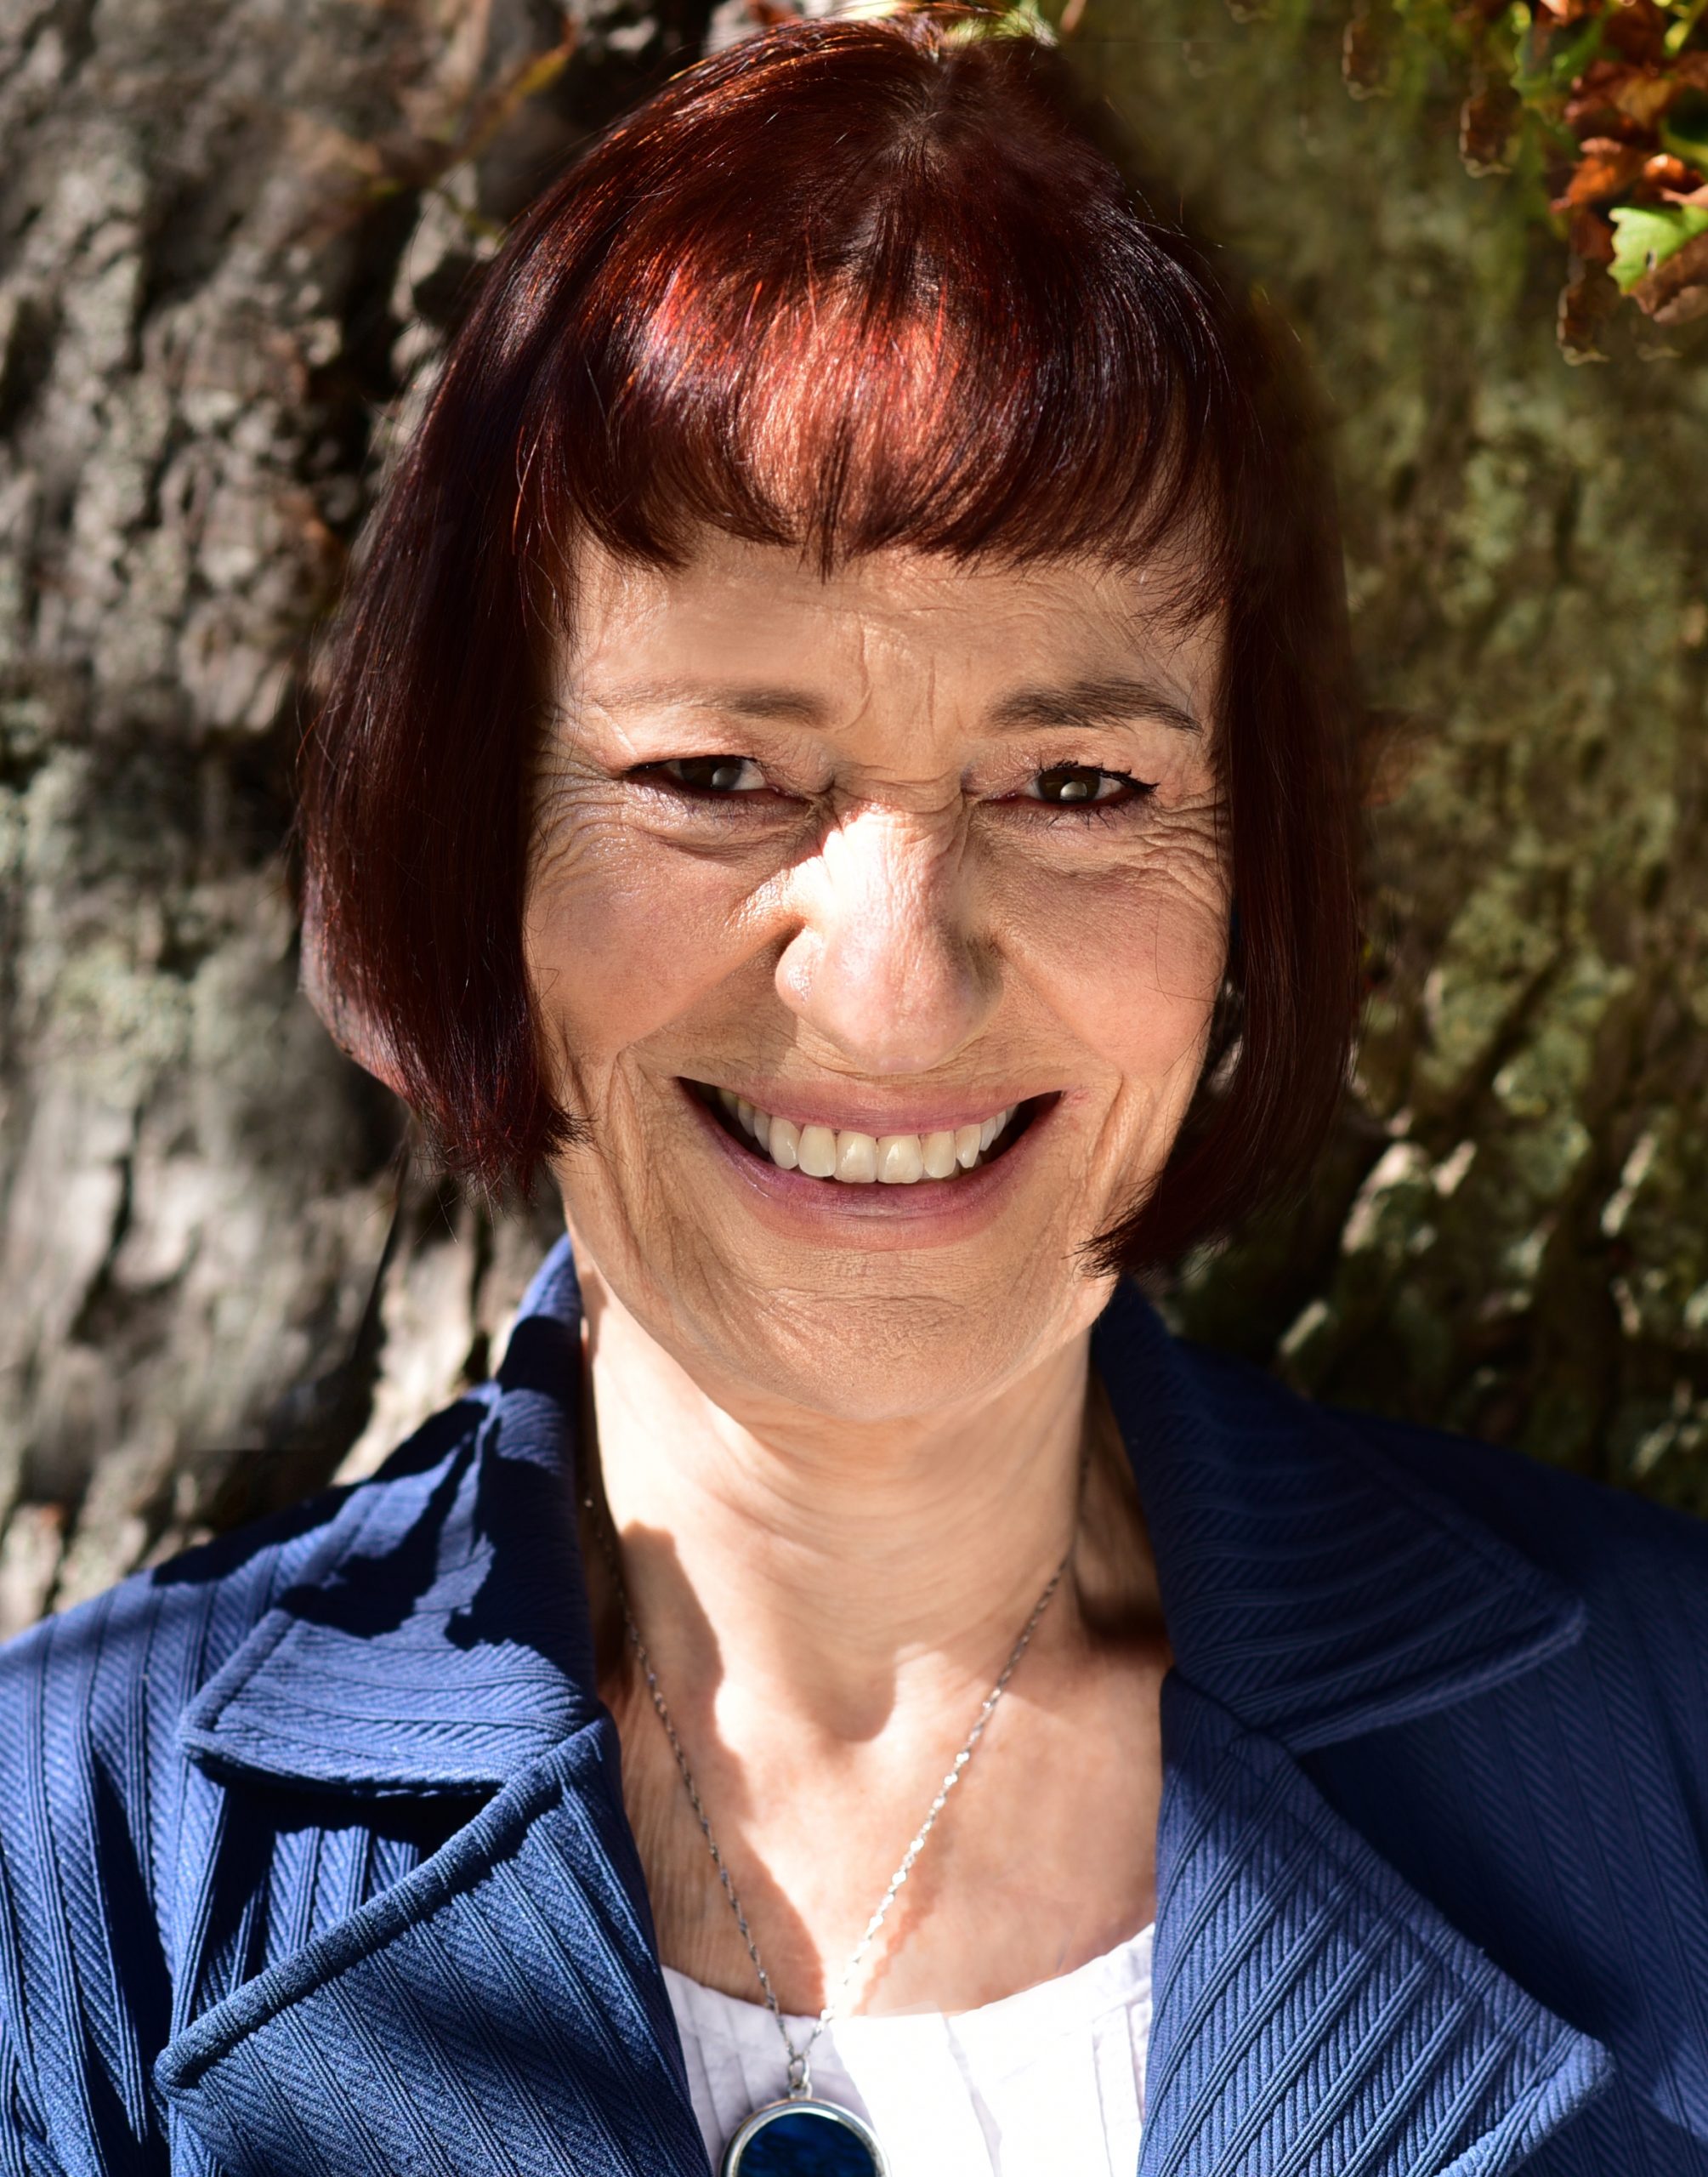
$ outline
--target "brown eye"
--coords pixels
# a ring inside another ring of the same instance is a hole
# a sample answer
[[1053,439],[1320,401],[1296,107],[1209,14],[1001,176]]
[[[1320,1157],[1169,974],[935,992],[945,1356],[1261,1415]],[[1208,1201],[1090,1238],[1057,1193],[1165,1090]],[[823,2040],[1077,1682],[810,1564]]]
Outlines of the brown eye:
[[762,790],[766,782],[759,767],[751,759],[737,756],[722,755],[670,759],[655,767],[668,777],[693,792],[723,796]]
[[1070,807],[1115,800],[1135,793],[1150,792],[1151,787],[1126,774],[1092,766],[1058,765],[1035,774],[1029,798],[1055,806]]

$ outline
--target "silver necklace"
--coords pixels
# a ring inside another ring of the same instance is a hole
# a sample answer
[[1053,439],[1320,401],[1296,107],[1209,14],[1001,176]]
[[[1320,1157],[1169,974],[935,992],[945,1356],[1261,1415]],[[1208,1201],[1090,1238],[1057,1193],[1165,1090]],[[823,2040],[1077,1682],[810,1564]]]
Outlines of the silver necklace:
[[752,2112],[724,2147],[721,2177],[886,2177],[887,2162],[870,2128],[853,2111],[812,2093],[811,2049],[837,2015],[885,1920],[990,1721],[1066,1571],[1074,1548],[1071,1543],[1047,1583],[857,1944],[806,2039],[797,2047],[792,2038],[701,1796],[683,1745],[629,1602],[615,1535],[591,1492],[584,1498],[616,1589],[627,1636],[674,1757],[686,1793],[786,2054],[787,2095]]

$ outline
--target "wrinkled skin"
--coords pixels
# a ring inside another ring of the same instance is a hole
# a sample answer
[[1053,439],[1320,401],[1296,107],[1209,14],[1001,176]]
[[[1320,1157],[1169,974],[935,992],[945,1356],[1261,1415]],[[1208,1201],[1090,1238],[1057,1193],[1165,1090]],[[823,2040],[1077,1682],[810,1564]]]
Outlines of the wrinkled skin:
[[[667,571],[585,555],[536,783],[525,934],[542,1043],[561,1099],[586,1129],[558,1169],[588,1302],[593,1419],[626,1579],[781,1998],[803,2011],[820,2003],[1045,1579],[1071,1544],[1070,1573],[887,1937],[862,2002],[965,2007],[1064,1970],[1136,1930],[1153,1908],[1157,1691],[1167,1651],[1137,1501],[1088,1377],[1088,1331],[1108,1293],[1083,1251],[1132,1207],[1164,1162],[1197,1080],[1225,958],[1229,897],[1214,742],[1220,623],[1168,611],[1168,573],[1070,562],[973,569],[894,551],[824,577],[783,550],[708,538],[687,567]],[[623,1735],[626,1787],[667,1961],[738,1994],[758,1992],[656,1722],[626,1667],[611,1590],[590,1550],[606,1691]],[[778,1176],[712,1119],[687,1083],[735,1089],[766,1111],[882,1134],[969,1121],[1028,1099],[1035,1123],[984,1174],[892,1188]]]

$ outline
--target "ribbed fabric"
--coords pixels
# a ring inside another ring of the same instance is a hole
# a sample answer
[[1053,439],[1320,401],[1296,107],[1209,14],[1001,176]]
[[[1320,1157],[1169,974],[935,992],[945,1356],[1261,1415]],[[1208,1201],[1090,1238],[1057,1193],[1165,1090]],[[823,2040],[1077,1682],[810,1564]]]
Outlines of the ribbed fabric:
[[1150,2078],[1153,2119],[1143,2165],[1149,2177],[1204,2169],[1263,2172],[1266,2177],[1349,2177],[1370,2169],[1448,2171],[1483,2177],[1514,2168],[1603,2075],[1600,2052],[1558,2018],[1515,1996],[1514,1985],[1336,1816],[1276,1743],[1246,1731],[1228,1713],[1176,1677],[1164,1691],[1164,1736],[1171,1782],[1159,1830],[1160,1913]]
[[[374,1481],[177,1560],[24,1636],[0,1657],[0,2171],[38,2177],[172,2171],[206,2177],[703,2177],[706,2167],[617,1777],[615,1733],[596,1697],[572,1516],[578,1304],[565,1248],[536,1279],[499,1378],[431,1424]],[[1154,2026],[1140,2177],[1708,2177],[1708,1530],[1479,1445],[1315,1407],[1251,1373],[1174,1341],[1137,1293],[1122,1292],[1097,1330],[1094,1355],[1134,1459],[1178,1663],[1166,1684]]]

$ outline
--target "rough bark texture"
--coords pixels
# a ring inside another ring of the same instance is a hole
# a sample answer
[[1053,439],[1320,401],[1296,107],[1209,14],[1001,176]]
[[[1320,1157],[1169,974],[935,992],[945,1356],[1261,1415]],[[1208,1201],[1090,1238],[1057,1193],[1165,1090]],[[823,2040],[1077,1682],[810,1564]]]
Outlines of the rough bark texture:
[[480,1361],[536,1244],[415,1188],[377,1285],[396,1191],[397,1113],[334,1051],[301,999],[281,850],[302,643],[334,586],[377,463],[375,429],[408,373],[429,364],[445,321],[497,226],[590,128],[706,33],[692,0],[642,13],[604,1],[576,22],[574,57],[534,94],[518,69],[562,46],[565,19],[532,0],[9,0],[0,31],[0,1088],[6,1113],[0,1174],[0,1624],[95,1590],[134,1562],[312,1488]]
[[[426,367],[495,229],[582,134],[676,57],[738,30],[742,5],[598,6],[563,65],[564,18],[531,1],[5,0],[0,23],[0,1623],[10,1628],[184,1542],[372,1464],[411,1422],[485,1364],[551,1217],[500,1222],[411,1179],[397,1209],[397,1114],[331,1047],[299,998],[282,856],[298,663],[360,516],[400,387]],[[1347,1123],[1307,1207],[1186,1271],[1168,1301],[1191,1329],[1274,1362],[1325,1395],[1453,1423],[1708,1509],[1708,496],[1701,488],[1708,374],[1690,361],[1568,372],[1552,345],[1556,253],[1507,185],[1469,181],[1452,153],[1451,105],[1351,104],[1338,82],[1332,10],[1302,31],[1232,21],[1219,0],[1092,0],[1086,62],[1306,330],[1338,412],[1358,628],[1376,700],[1406,714],[1376,831],[1380,890],[1371,1030]]]

